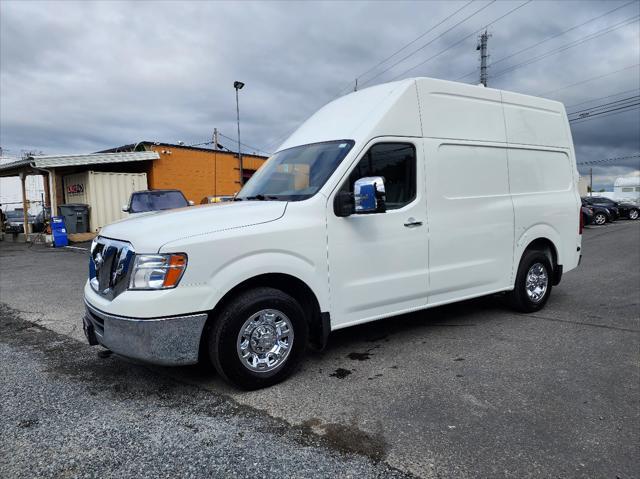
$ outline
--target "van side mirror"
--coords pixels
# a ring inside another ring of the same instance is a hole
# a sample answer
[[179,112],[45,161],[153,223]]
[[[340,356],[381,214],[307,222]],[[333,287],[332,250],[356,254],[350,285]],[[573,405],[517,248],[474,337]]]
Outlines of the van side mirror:
[[334,199],[334,214],[338,217],[347,217],[351,215],[355,212],[355,207],[353,194],[345,191],[339,191],[336,195]]
[[128,205],[126,204],[122,206],[122,211],[126,213],[128,213],[130,210]]
[[382,213],[386,212],[386,194],[384,182],[384,178],[379,176],[374,177],[366,177],[358,179],[354,184],[354,191],[355,213],[359,214]]

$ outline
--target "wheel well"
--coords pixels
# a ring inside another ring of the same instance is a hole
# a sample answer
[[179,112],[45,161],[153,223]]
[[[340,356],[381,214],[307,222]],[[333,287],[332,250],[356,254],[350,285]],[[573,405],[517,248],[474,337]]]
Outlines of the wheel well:
[[288,294],[298,301],[305,312],[309,327],[310,340],[312,344],[319,344],[322,339],[322,327],[321,312],[319,303],[314,293],[306,283],[295,277],[287,274],[275,273],[269,273],[256,276],[240,283],[226,293],[216,306],[209,314],[201,339],[200,346],[200,356],[202,360],[211,324],[214,322],[218,312],[234,297],[241,292],[252,288],[264,286],[278,289]]
[[555,269],[558,264],[557,250],[555,246],[552,241],[546,238],[538,238],[530,243],[525,249],[525,251],[532,250],[536,250],[546,252],[550,255],[550,260],[553,268]]

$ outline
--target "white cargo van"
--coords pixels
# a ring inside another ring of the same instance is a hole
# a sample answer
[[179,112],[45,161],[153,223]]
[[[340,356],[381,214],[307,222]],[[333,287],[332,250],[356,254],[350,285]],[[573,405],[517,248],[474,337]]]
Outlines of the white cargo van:
[[85,287],[86,314],[84,324],[88,339],[125,356],[166,365],[191,364],[208,357],[222,376],[243,389],[272,385],[290,374],[309,343],[322,348],[331,330],[493,293],[506,292],[515,308],[528,313],[542,308],[564,272],[574,269],[580,261],[581,231],[577,173],[570,128],[562,103],[476,86],[419,77],[357,91],[328,104],[306,121],[244,186],[234,202],[170,211],[106,226],[91,247],[90,277]]

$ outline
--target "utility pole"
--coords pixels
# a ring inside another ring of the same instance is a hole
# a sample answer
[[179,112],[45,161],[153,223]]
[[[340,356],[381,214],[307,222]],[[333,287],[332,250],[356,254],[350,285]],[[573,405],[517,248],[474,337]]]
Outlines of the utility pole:
[[214,128],[213,138],[214,146],[214,197],[217,196],[217,161],[218,139],[218,133],[217,128]]
[[243,186],[244,184],[244,180],[243,163],[241,153],[240,128],[239,103],[238,94],[239,90],[243,88],[246,85],[240,81],[235,81],[234,86],[236,94],[237,120],[238,147],[239,168],[240,172],[240,185]]
[[355,82],[354,92],[358,90],[358,77],[357,79],[356,77]]
[[590,171],[590,190],[589,195],[590,197],[593,196],[593,169],[591,166]]
[[23,227],[25,242],[28,242],[29,229],[28,216],[28,203],[26,189],[26,181],[27,175],[20,171],[19,176],[21,183],[22,202],[23,212]]
[[480,51],[480,59],[481,63],[480,72],[480,83],[486,87],[488,78],[487,72],[488,44],[488,40],[491,35],[485,30],[479,37],[479,42],[476,49],[478,51]]

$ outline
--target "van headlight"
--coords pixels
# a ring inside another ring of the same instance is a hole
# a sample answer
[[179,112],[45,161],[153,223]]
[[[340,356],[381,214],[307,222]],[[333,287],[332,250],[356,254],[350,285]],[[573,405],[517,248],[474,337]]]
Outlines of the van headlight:
[[134,290],[154,290],[175,288],[183,275],[187,265],[187,258],[186,254],[156,254],[154,255],[136,255],[130,278],[129,289]]

